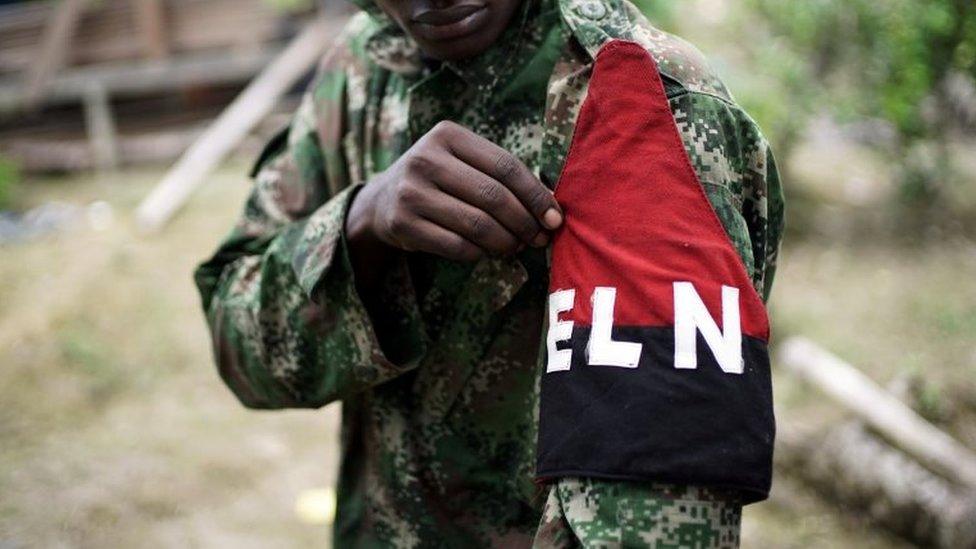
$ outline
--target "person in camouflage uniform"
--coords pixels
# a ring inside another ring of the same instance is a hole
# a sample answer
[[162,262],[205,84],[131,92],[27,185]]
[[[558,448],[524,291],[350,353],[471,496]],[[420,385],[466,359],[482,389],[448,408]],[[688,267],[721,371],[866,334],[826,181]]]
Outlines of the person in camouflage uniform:
[[[523,0],[499,38],[475,57],[433,62],[398,24],[369,0],[361,0],[364,12],[354,16],[323,63],[287,130],[268,143],[252,174],[255,183],[241,218],[212,258],[198,268],[195,276],[212,334],[216,361],[223,380],[246,406],[254,408],[317,408],[340,399],[343,403],[342,452],[334,542],[336,546],[458,547],[481,546],[600,546],[724,547],[737,545],[741,506],[738,494],[703,487],[564,478],[544,487],[533,482],[540,354],[547,295],[547,230],[527,237],[533,244],[459,261],[420,251],[388,253],[382,263],[364,264],[351,242],[350,211],[366,194],[403,168],[398,161],[420,142],[474,135],[514,155],[522,169],[551,188],[557,182],[586,90],[595,52],[609,39],[622,38],[644,45],[660,66],[683,142],[709,198],[761,295],[769,296],[783,221],[783,200],[776,170],[765,139],[693,47],[654,28],[627,0]],[[537,212],[543,229],[554,226],[547,210]],[[516,169],[500,162],[494,175],[499,179]]]

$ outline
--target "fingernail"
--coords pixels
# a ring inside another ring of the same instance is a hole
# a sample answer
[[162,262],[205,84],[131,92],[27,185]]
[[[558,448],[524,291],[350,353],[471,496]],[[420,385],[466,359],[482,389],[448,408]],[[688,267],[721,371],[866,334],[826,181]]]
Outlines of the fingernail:
[[543,221],[547,228],[551,229],[556,229],[562,224],[563,218],[562,214],[558,212],[555,208],[551,208],[546,211],[543,217]]
[[548,236],[544,233],[540,232],[533,238],[532,245],[535,247],[543,247],[547,245],[549,240]]

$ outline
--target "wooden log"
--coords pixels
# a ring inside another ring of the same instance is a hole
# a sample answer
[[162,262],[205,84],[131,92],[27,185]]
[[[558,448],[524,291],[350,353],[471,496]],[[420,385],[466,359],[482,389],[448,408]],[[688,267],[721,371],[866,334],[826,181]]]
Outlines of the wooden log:
[[289,90],[294,83],[311,69],[321,57],[333,38],[331,31],[333,27],[325,18],[316,18],[285,50],[281,55],[258,76],[222,113],[216,121],[199,140],[195,142],[137,209],[136,217],[139,227],[146,232],[157,232],[185,202],[194,190],[204,179],[248,134],[273,108],[278,99]]
[[65,63],[68,57],[69,47],[79,19],[89,0],[63,0],[52,15],[48,26],[45,31],[39,54],[35,63],[27,76],[25,87],[26,104],[28,108],[34,107],[42,99],[47,86],[52,77]]
[[797,376],[815,386],[854,414],[882,436],[934,471],[972,490],[976,490],[976,455],[953,438],[928,422],[854,367],[809,340],[802,338],[791,338],[782,344],[779,354],[780,363]]
[[976,548],[976,497],[933,473],[866,430],[860,422],[852,421],[820,435],[781,429],[777,437],[776,460],[777,470],[806,484],[821,496],[858,517],[864,516],[894,533],[922,546],[948,548]]

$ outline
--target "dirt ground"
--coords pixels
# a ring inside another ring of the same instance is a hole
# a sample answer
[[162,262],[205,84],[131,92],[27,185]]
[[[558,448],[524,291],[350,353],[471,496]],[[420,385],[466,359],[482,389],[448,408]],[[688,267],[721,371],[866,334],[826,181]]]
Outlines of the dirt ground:
[[[243,165],[236,164],[219,171],[164,234],[146,239],[133,232],[129,213],[160,176],[152,170],[29,183],[23,194],[28,205],[55,199],[80,204],[106,199],[116,211],[114,224],[100,232],[83,226],[35,242],[0,247],[0,520],[0,547],[327,547],[329,525],[295,510],[307,491],[331,487],[336,476],[338,406],[315,412],[253,412],[243,409],[222,386],[212,366],[205,328],[190,274],[228,229],[247,191]],[[976,391],[971,375],[976,349],[976,244],[952,240],[917,248],[820,240],[787,244],[772,304],[777,337],[800,332],[830,347],[883,383],[903,374],[925,374],[936,404],[953,391]],[[777,478],[771,500],[745,510],[744,547],[898,547],[900,543],[849,513],[827,505],[786,478]],[[779,372],[776,376],[777,413],[782,424],[808,417],[829,418],[840,414],[828,401]],[[957,433],[972,446],[976,441],[975,428]]]

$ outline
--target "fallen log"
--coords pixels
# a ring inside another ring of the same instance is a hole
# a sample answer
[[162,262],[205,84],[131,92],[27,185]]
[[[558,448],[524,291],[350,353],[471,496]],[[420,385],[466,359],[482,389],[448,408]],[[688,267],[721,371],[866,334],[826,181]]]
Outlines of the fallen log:
[[778,434],[776,453],[777,469],[806,484],[823,497],[848,512],[854,512],[921,546],[949,548],[976,548],[976,498],[972,492],[951,483],[933,473],[871,433],[857,420],[832,429],[824,435],[802,434],[785,429]]
[[816,387],[853,413],[867,425],[893,444],[906,452],[927,467],[969,490],[976,491],[976,455],[956,440],[927,421],[854,367],[805,338],[792,338],[780,345],[779,362],[791,372]]

